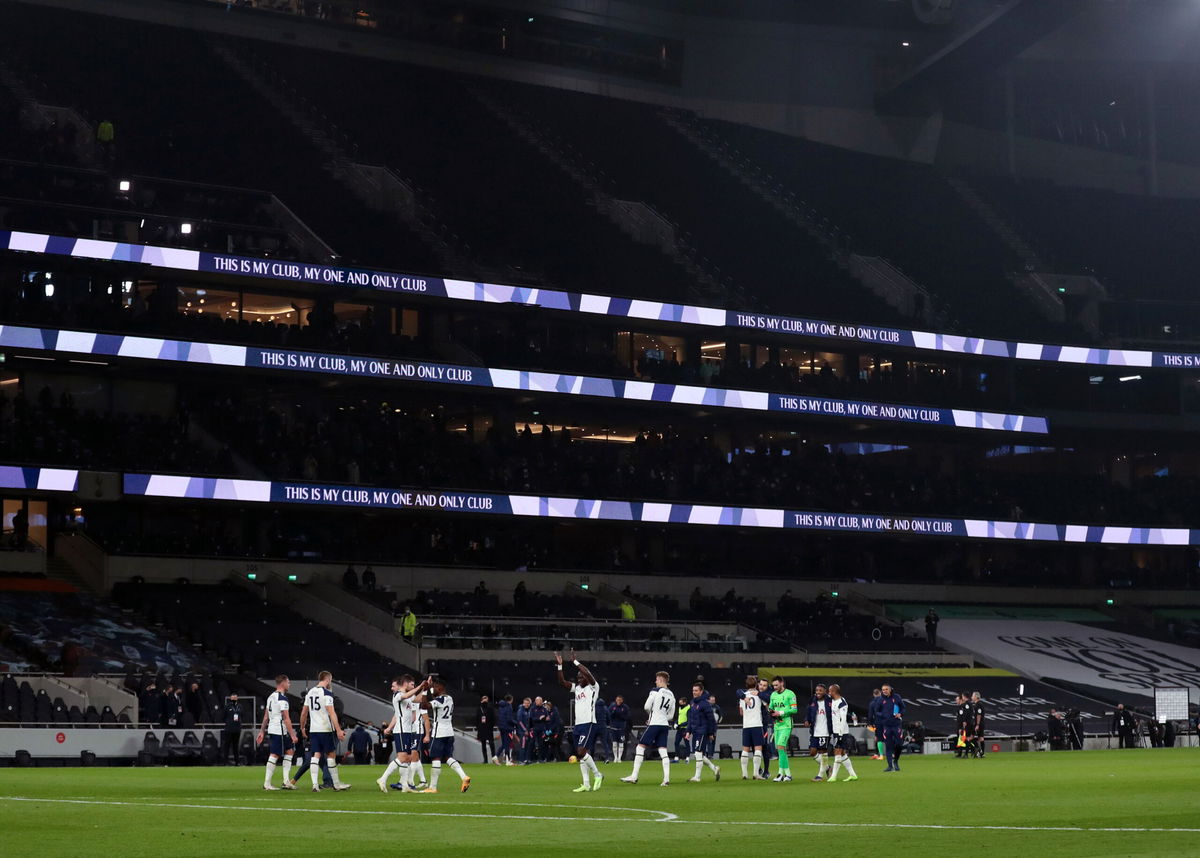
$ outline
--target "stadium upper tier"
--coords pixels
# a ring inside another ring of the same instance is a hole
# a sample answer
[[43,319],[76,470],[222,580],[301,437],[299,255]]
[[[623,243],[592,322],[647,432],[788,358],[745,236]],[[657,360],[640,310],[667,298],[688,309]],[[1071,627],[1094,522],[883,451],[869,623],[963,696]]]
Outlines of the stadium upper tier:
[[13,231],[0,231],[0,249],[48,255],[45,265],[54,266],[53,256],[114,262],[163,271],[224,275],[232,280],[327,286],[322,295],[360,298],[372,292],[402,296],[406,300],[444,299],[453,302],[512,305],[634,322],[656,322],[729,335],[734,339],[762,335],[829,346],[849,346],[1020,361],[1123,368],[1200,368],[1200,352],[1167,352],[1004,340],[864,324],[850,317],[835,321],[609,295],[470,281],[401,272],[240,256],[224,253]]

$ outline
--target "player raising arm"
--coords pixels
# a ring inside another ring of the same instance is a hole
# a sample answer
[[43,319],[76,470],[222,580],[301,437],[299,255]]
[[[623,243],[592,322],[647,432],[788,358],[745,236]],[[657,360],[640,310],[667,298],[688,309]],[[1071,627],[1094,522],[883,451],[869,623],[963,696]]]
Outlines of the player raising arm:
[[574,730],[574,740],[583,783],[574,792],[596,791],[601,788],[603,777],[590,752],[597,737],[596,704],[599,694],[599,685],[589,670],[579,662],[572,649],[570,658],[577,671],[574,683],[563,676],[563,657],[558,651],[554,654],[557,665],[558,682],[571,693],[573,699],[575,723]]
[[276,691],[269,696],[264,711],[263,720],[256,738],[256,744],[261,745],[265,737],[269,737],[269,755],[265,771],[264,790],[279,790],[271,784],[273,775],[281,756],[283,761],[283,789],[295,789],[294,785],[290,781],[290,774],[296,737],[290,718],[289,705],[286,694],[291,683],[286,675],[279,675],[276,679]]
[[400,770],[400,792],[414,792],[412,758],[415,754],[419,760],[420,745],[417,720],[420,713],[419,696],[428,688],[423,681],[419,686],[411,675],[406,674],[391,681],[393,716],[383,730],[384,736],[395,733],[395,756],[383,774],[376,782],[380,790],[387,793],[387,780],[395,770]]
[[760,699],[758,688],[758,678],[754,675],[747,675],[744,689],[738,692],[740,711],[743,723],[742,733],[743,745],[740,763],[743,780],[748,779],[748,766],[753,762],[753,780],[766,780],[761,773],[763,765],[763,730],[764,726],[763,713],[766,701]]
[[427,696],[421,703],[422,708],[430,712],[432,724],[432,740],[430,745],[431,771],[430,786],[423,792],[430,793],[437,793],[441,769],[444,762],[461,778],[460,790],[465,793],[470,788],[471,778],[467,775],[459,762],[453,757],[455,736],[452,721],[454,702],[451,696],[447,694],[445,684],[441,679],[430,677],[422,684],[432,688],[432,694]]
[[662,787],[670,784],[670,763],[666,746],[670,724],[675,714],[675,700],[668,686],[670,677],[666,671],[659,671],[655,677],[655,687],[650,691],[643,708],[648,713],[647,726],[635,751],[634,767],[630,776],[620,778],[623,782],[636,784],[644,759],[647,748],[657,748],[662,765],[663,776]]

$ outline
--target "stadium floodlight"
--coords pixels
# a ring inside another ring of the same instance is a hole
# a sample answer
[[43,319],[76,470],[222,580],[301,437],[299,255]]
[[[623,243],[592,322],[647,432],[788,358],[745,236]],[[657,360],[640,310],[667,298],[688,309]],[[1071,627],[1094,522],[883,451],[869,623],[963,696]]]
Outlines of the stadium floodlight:
[[289,574],[286,579],[290,582],[295,582],[298,580],[298,576],[294,574]]
[[256,573],[250,572],[252,573],[247,573],[247,579],[251,581],[255,581],[257,577]]
[[188,235],[192,233],[192,224],[189,222],[182,222],[180,228],[182,235]]
[[126,179],[121,179],[118,184],[119,191],[123,193],[128,193],[131,189],[131,184],[130,180]]
[[1106,599],[1106,605],[1108,606],[1112,606],[1115,604],[1114,599],[1110,598]]
[[53,283],[49,282],[45,283],[44,291],[45,297],[49,298],[54,296],[55,291],[55,287]]

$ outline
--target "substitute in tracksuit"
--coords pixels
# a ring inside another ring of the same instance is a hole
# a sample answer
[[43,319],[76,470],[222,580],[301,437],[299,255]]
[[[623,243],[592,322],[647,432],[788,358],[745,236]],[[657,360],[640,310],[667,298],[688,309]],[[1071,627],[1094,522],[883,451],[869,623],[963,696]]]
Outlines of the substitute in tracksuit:
[[716,780],[720,780],[720,770],[705,754],[710,735],[716,735],[716,720],[711,703],[702,683],[698,681],[693,684],[693,698],[688,708],[686,729],[689,746],[695,765],[695,774],[690,782],[700,782],[702,767],[707,766],[714,775]]
[[496,723],[499,734],[500,748],[496,758],[497,764],[513,765],[513,750],[516,727],[516,722],[512,702],[513,698],[511,694],[506,694],[499,702],[496,709]]

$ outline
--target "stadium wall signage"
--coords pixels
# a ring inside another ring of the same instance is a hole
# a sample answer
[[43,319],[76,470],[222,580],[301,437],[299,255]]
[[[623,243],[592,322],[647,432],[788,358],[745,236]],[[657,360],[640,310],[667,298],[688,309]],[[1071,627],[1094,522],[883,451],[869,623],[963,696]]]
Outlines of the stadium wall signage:
[[13,231],[0,231],[0,249],[142,264],[171,270],[212,273],[350,289],[367,289],[481,303],[516,304],[627,319],[682,323],[713,328],[754,330],[802,337],[908,348],[928,352],[1099,366],[1190,368],[1200,367],[1200,353],[1162,352],[1019,342],[759,313],[538,288],[448,279],[421,275],[249,257],[185,249]]
[[364,486],[126,473],[123,482],[125,495],[150,497],[401,510],[428,510],[524,517],[856,533],[869,533],[1014,541],[1159,545],[1200,545],[1200,530],[1036,523],[878,514],[840,513],[661,502],[613,500]]
[[[1007,667],[1023,675],[1065,681],[1077,685],[1151,696],[1156,686],[1187,686],[1200,691],[1200,650],[1132,635],[1111,632],[1098,628],[1064,621],[970,620],[943,620],[939,626],[939,636],[957,647],[976,653],[986,653],[990,662]],[[1192,531],[1194,545],[1197,531]]]
[[1050,428],[1046,417],[829,398],[508,369],[445,364],[133,336],[0,325],[0,346],[24,350],[118,357],[230,367],[391,379],[402,381],[607,398],[635,402],[651,402],[768,412],[780,412],[987,430],[1047,434]]

